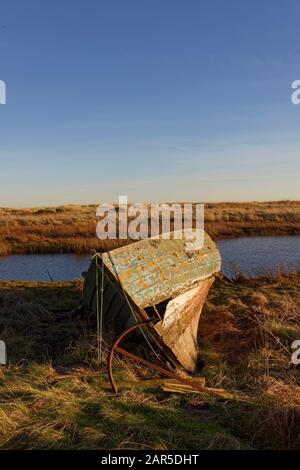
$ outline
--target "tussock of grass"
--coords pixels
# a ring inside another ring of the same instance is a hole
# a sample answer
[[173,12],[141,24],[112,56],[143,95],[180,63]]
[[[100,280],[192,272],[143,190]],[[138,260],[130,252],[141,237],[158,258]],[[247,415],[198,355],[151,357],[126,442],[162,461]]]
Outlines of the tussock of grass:
[[71,378],[69,380],[51,384],[44,379],[49,373],[49,367],[35,369],[36,366],[32,365],[33,370],[27,370],[27,375],[13,368],[0,383],[0,415],[1,419],[0,440],[0,448],[26,448],[36,449],[63,448],[78,449],[82,448],[155,449],[189,448],[191,445],[196,448],[215,448],[215,443],[220,442],[224,447],[241,448],[241,442],[220,425],[197,419],[190,410],[178,408],[177,399],[160,400],[154,395],[131,391],[122,393],[117,399],[111,393],[100,391],[99,382]]
[[300,422],[299,390],[300,380],[299,369],[291,365],[291,344],[294,339],[300,339],[299,319],[300,315],[300,274],[295,274],[266,277],[254,280],[243,278],[233,282],[219,280],[211,291],[209,300],[201,320],[200,330],[201,340],[207,350],[211,349],[219,358],[219,362],[214,355],[213,361],[208,360],[203,371],[208,383],[214,386],[223,386],[238,393],[239,399],[227,406],[225,423],[231,422],[234,429],[242,436],[250,440],[252,446],[259,448],[299,448]]
[[[6,341],[10,365],[0,368],[0,449],[82,449],[86,448],[149,449],[159,450],[182,449],[299,448],[300,418],[299,371],[290,365],[291,352],[290,345],[299,325],[299,293],[300,273],[252,280],[244,278],[234,281],[229,281],[221,277],[215,282],[204,310],[200,325],[200,349],[203,361],[203,370],[208,386],[223,387],[230,391],[233,398],[225,401],[213,395],[204,394],[198,395],[188,394],[180,396],[156,390],[122,389],[118,397],[100,386],[107,381],[106,364],[99,371],[95,343],[95,319],[87,315],[70,320],[62,317],[64,309],[76,307],[81,298],[81,283],[0,283],[0,338]],[[127,361],[115,358],[115,373],[117,381],[134,381],[150,375],[148,371]]]

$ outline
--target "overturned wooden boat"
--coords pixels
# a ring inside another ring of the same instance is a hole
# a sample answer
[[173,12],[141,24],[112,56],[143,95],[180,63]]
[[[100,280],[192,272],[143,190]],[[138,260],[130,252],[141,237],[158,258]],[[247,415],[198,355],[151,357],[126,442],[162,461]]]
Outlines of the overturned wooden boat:
[[196,372],[198,361],[198,352],[197,339],[200,316],[208,291],[221,267],[221,255],[216,245],[207,233],[203,233],[203,242],[202,247],[187,251],[187,241],[184,236],[180,240],[174,231],[169,239],[148,238],[93,257],[84,284],[84,301],[90,309],[99,313],[101,304],[101,317],[103,321],[104,335],[109,342],[136,322],[143,322],[147,324],[146,333],[148,341],[174,365],[190,372]]

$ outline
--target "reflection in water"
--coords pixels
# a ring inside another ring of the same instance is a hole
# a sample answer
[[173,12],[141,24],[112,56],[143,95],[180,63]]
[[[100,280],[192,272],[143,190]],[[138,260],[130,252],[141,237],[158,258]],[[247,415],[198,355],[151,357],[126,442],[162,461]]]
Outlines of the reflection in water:
[[[286,271],[290,271],[300,266],[300,236],[287,236],[283,237],[249,237],[219,241],[218,244],[221,251],[223,261],[222,266],[222,270],[227,276],[232,277],[238,272],[250,276],[254,276],[265,273],[273,272],[279,269]],[[0,259],[0,280],[21,280],[44,281],[66,281],[81,277],[81,273],[87,269],[89,264],[89,257],[85,255],[81,256],[72,254],[51,254],[49,255],[14,255]]]

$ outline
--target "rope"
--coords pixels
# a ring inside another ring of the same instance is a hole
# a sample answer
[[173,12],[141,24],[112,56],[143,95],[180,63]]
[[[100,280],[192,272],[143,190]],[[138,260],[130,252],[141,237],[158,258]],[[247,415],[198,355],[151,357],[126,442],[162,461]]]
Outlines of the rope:
[[[104,290],[104,264],[103,259],[101,254],[95,253],[92,257],[93,260],[95,257],[96,267],[96,306],[97,328],[97,343],[98,361],[101,366],[102,363],[102,355],[103,333],[103,322]],[[129,300],[126,292],[121,281],[114,262],[112,258],[111,254],[108,250],[107,253],[118,281],[122,289],[123,295],[129,307],[133,317],[138,324],[139,320]],[[145,340],[156,357],[160,360],[159,356],[151,344],[142,328],[140,326],[139,328]],[[101,296],[99,300],[99,270],[98,259],[101,258],[101,290],[100,288]],[[149,332],[150,336],[153,335]]]
[[[111,255],[110,251],[107,251],[108,256],[113,268],[118,281],[122,289],[123,295],[124,296],[127,303],[136,322],[137,324],[140,320],[138,319],[134,310],[129,300],[126,292],[121,281],[114,262]],[[140,330],[145,340],[154,354],[159,360],[160,358],[159,356],[152,346],[145,333],[141,327],[139,327]]]
[[102,255],[101,257],[101,294],[100,313],[100,317],[99,340],[99,348],[100,364],[102,364],[102,353],[103,333],[103,315],[104,295],[104,265]]
[[[102,352],[103,330],[103,307],[104,285],[104,269],[102,256],[97,253],[92,257],[95,258],[96,268],[96,306],[97,328],[97,345],[98,359],[99,365],[102,365]],[[100,306],[99,303],[99,267],[98,262],[99,256],[101,259],[101,287],[100,291],[101,295],[100,300]]]

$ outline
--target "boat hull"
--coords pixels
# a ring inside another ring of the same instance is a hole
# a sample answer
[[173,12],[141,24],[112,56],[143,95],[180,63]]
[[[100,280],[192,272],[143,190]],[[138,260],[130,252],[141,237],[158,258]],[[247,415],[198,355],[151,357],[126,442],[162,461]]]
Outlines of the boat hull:
[[191,372],[195,372],[199,363],[198,336],[199,323],[202,310],[204,304],[209,290],[214,281],[214,277],[211,277],[196,287],[174,298],[168,304],[163,319],[155,327],[155,329],[165,344],[172,352],[176,357],[180,364],[187,370]]
[[[109,342],[128,328],[131,324],[151,319],[156,319],[144,330],[147,337],[158,351],[163,353],[174,366],[195,372],[199,362],[197,339],[200,316],[208,291],[221,267],[221,258],[218,248],[208,234],[204,233],[202,246],[192,251],[187,251],[185,239],[175,238],[175,231],[170,239],[147,239],[113,250],[102,255],[95,255],[93,259],[85,280],[84,291],[84,299],[89,308],[95,312],[100,312],[99,302],[101,290],[103,285],[103,296],[101,305],[104,333]],[[101,278],[102,271],[104,276],[103,284]]]

